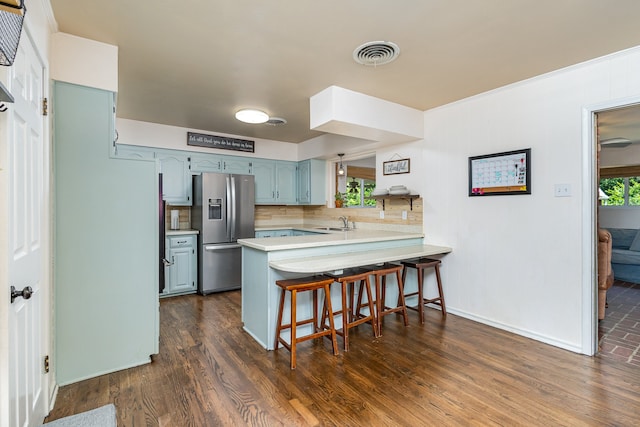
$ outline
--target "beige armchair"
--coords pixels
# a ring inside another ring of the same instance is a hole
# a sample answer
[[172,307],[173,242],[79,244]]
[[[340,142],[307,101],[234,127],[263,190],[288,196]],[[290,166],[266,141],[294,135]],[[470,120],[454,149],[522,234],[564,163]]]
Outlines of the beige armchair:
[[610,232],[604,229],[599,229],[598,232],[598,311],[598,320],[602,320],[605,316],[606,295],[607,291],[612,285],[614,281],[613,271],[611,267],[612,239]]

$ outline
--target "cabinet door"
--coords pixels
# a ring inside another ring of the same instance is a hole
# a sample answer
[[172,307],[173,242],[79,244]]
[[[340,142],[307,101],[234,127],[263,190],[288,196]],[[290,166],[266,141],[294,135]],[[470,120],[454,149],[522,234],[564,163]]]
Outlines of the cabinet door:
[[189,247],[184,248],[174,248],[170,250],[171,257],[169,260],[172,264],[170,268],[170,292],[172,293],[185,292],[195,290],[195,281],[192,276],[192,265],[193,249]]
[[256,204],[274,204],[276,201],[276,165],[275,161],[263,160],[253,160],[253,174],[255,177],[255,192]]
[[308,180],[309,184],[309,199],[308,204],[315,205],[325,205],[327,201],[326,196],[326,177],[327,173],[326,168],[326,161],[315,159],[309,159],[309,171],[310,169]]
[[298,204],[309,204],[311,199],[311,164],[310,160],[306,160],[298,163]]
[[296,162],[291,162],[277,161],[277,167],[276,200],[278,204],[296,204],[297,188],[297,166]]
[[203,154],[192,154],[190,163],[191,169],[192,174],[199,174],[203,172],[221,172],[222,168],[222,159],[220,156]]
[[180,153],[157,151],[156,156],[160,163],[160,169],[163,176],[163,198],[167,203],[175,205],[192,205],[192,186],[190,168],[189,169],[190,158],[186,155]]
[[113,157],[118,158],[127,159],[140,160],[155,161],[155,154],[153,149],[148,147],[144,147],[122,144],[116,144]]
[[223,172],[227,173],[248,174],[251,172],[251,160],[248,158],[228,156],[224,156],[222,159],[222,168]]
[[173,236],[166,239],[167,254],[166,258],[171,264],[165,268],[165,288],[163,294],[168,295],[180,293],[195,292],[197,280],[197,258],[195,253],[196,247],[196,236],[190,235],[185,235],[181,236]]

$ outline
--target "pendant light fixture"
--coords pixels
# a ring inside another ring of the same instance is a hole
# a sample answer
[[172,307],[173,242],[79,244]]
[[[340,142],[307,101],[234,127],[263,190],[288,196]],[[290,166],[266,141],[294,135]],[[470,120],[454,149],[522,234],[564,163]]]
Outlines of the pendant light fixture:
[[337,175],[344,176],[345,174],[345,170],[342,162],[342,158],[344,155],[344,153],[338,153],[339,158],[340,156],[340,161],[337,173],[339,174]]

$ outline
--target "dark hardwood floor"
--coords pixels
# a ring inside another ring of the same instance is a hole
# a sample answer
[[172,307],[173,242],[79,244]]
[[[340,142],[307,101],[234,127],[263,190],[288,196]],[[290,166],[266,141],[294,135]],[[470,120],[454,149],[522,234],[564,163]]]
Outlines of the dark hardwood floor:
[[331,353],[329,339],[308,341],[299,345],[297,370],[289,370],[289,351],[266,352],[242,330],[240,319],[240,291],[203,296],[193,295],[163,299],[160,307],[161,325],[160,352],[151,364],[114,373],[60,388],[55,407],[48,421],[98,407],[111,402],[116,406],[119,426],[313,426],[426,426],[430,425],[629,426],[640,425],[640,370],[635,366],[606,358],[579,355],[451,315],[442,321],[439,311],[428,309],[424,326],[418,323],[417,313],[410,312],[410,327],[404,327],[399,317],[386,316],[382,338],[374,339],[369,325],[362,325],[350,331],[350,351],[334,357]]

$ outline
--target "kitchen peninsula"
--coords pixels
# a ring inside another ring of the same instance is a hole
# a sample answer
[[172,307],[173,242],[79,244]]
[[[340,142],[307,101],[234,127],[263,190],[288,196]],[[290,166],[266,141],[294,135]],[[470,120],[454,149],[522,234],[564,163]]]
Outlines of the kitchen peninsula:
[[[267,350],[272,350],[274,344],[278,298],[278,288],[275,281],[348,268],[424,256],[434,256],[448,253],[452,248],[423,244],[423,233],[403,233],[387,231],[365,230],[350,230],[292,237],[244,239],[238,240],[242,247],[242,320],[246,331]],[[305,295],[299,297],[297,310],[300,316],[310,316],[312,304],[310,299]],[[339,306],[339,294],[333,294],[332,298]],[[398,296],[389,291],[387,298],[391,299]],[[288,316],[288,306],[283,315]],[[309,231],[319,231],[311,227]]]

